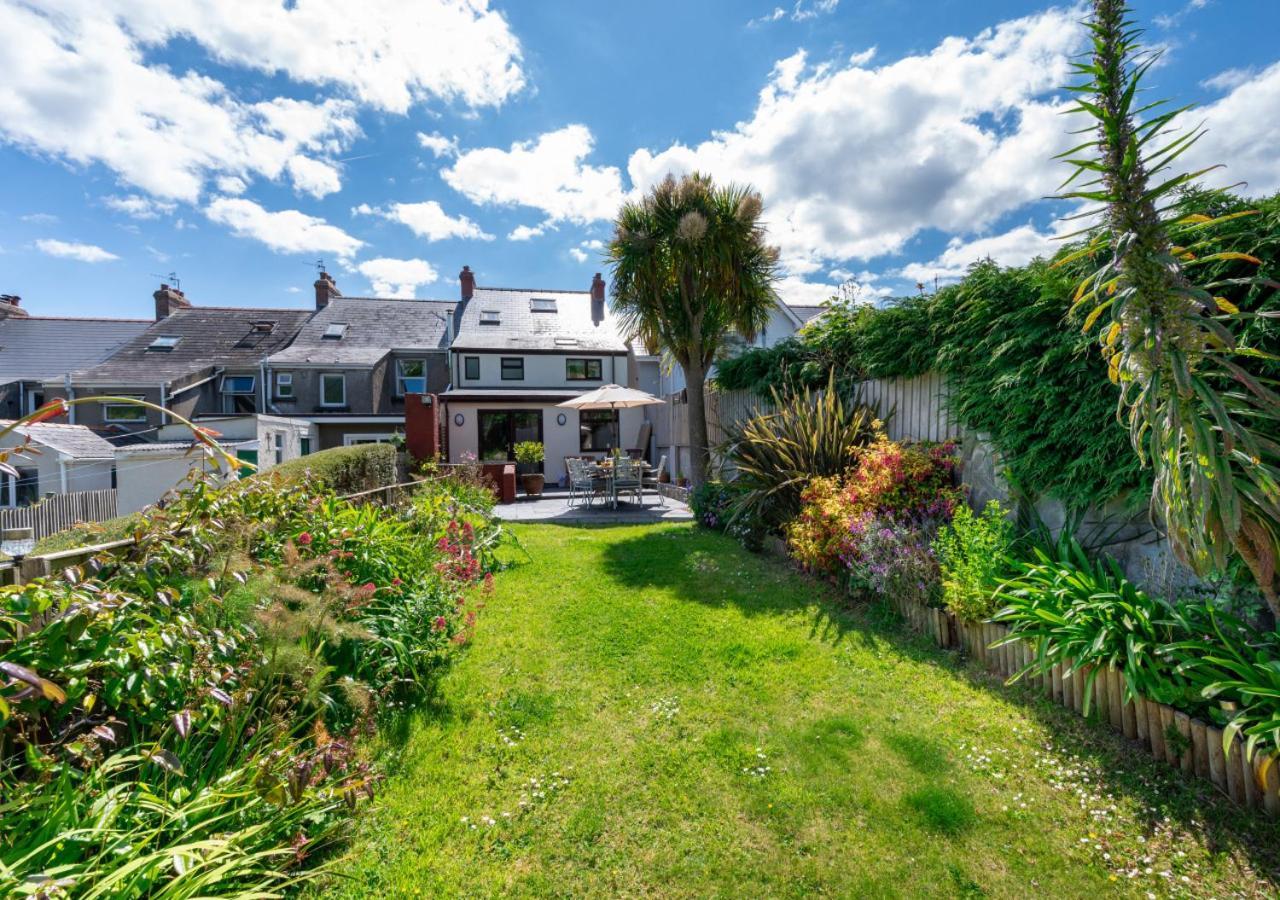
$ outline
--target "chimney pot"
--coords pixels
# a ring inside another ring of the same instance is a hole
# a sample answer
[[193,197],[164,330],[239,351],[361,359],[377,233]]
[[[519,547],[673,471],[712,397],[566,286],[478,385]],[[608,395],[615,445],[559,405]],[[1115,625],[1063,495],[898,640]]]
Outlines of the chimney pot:
[[153,293],[155,304],[155,320],[159,321],[166,318],[176,310],[190,308],[191,304],[185,298],[183,293],[167,284],[162,283],[160,289]]
[[4,294],[0,294],[0,317],[11,316],[24,317],[28,315],[26,311],[20,308],[21,297],[17,295]]
[[459,275],[461,298],[464,301],[470,300],[473,296],[475,287],[475,276],[468,265],[464,265]]

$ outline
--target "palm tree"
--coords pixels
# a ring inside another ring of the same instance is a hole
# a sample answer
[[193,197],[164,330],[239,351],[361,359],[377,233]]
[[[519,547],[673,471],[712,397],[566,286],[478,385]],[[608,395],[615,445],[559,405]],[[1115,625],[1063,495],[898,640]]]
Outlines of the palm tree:
[[762,197],[748,186],[716,186],[709,177],[696,173],[678,180],[669,176],[639,201],[624,204],[615,220],[615,233],[607,251],[612,267],[612,305],[627,331],[650,346],[668,352],[682,367],[687,384],[692,483],[705,481],[709,460],[705,399],[705,376],[729,334],[736,332],[751,340],[763,328],[778,300],[773,286],[777,276],[778,249],[768,246],[761,221]]

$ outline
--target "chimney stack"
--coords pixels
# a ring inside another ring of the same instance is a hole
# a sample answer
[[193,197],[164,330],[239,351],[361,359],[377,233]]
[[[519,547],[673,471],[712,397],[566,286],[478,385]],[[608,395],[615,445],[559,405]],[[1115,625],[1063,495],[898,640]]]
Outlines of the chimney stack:
[[315,295],[315,308],[319,310],[325,308],[333,298],[343,296],[332,276],[327,271],[321,270],[317,279],[314,283]]
[[605,290],[605,283],[601,275],[598,271],[593,278],[590,291],[591,295],[591,310],[593,320],[598,323],[603,320],[604,316]]
[[26,310],[20,308],[21,297],[17,295],[0,294],[0,319],[8,316],[19,317],[26,317],[28,314]]
[[472,299],[475,287],[475,276],[468,266],[464,265],[459,275],[459,279],[461,295],[461,300],[466,301]]
[[155,304],[155,318],[157,322],[166,318],[178,309],[186,309],[191,307],[191,303],[186,299],[184,293],[175,287],[162,283],[159,290],[153,293]]

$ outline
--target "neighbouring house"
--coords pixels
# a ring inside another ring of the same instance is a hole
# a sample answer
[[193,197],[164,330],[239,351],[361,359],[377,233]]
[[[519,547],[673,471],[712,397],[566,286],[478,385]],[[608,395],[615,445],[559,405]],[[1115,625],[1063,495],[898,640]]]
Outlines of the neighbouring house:
[[610,448],[633,448],[641,437],[642,409],[619,410],[620,428],[611,410],[580,411],[558,408],[558,404],[608,383],[630,384],[629,349],[605,303],[605,283],[598,273],[587,291],[479,287],[469,266],[460,273],[461,302],[455,311],[455,333],[450,350],[451,386],[443,396],[449,461],[458,462],[467,454],[488,462],[514,460],[514,444],[529,440],[544,443],[546,460],[540,467],[550,482],[558,481],[566,474],[565,457],[602,454]]
[[[48,380],[43,386],[47,397],[117,396],[144,399],[187,418],[209,415],[250,415],[270,408],[264,380],[266,358],[288,346],[313,312],[295,309],[193,306],[182,292],[165,284],[154,295],[156,313],[154,322],[99,363],[73,371],[68,378]],[[72,407],[69,421],[90,426],[102,434],[116,438],[153,438],[155,430],[171,422],[169,415],[130,404],[105,402]]]
[[[39,423],[19,426],[0,440],[0,450],[7,450],[27,443],[38,452],[11,457],[7,463],[16,470],[17,475],[0,471],[0,506],[11,507],[33,505],[46,495],[108,489],[113,488],[114,446],[88,428],[80,425],[47,423]],[[11,425],[13,420],[0,420],[0,428]]]
[[404,429],[406,394],[441,393],[449,387],[449,352],[455,301],[343,297],[331,276],[323,272],[316,282],[316,312],[302,327],[290,345],[267,357],[265,371],[269,392],[267,409],[281,415],[305,419],[317,425],[320,449],[353,444],[389,440]]
[[150,323],[145,320],[32,316],[21,305],[21,299],[13,295],[0,295],[0,416],[16,419],[37,409],[45,402],[45,382],[62,380],[68,373],[97,364],[108,357],[126,342],[143,332]]

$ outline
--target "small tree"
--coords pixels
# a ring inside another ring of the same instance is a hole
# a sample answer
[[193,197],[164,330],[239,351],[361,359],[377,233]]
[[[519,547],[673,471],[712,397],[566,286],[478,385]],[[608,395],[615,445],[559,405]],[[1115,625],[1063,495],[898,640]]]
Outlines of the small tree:
[[760,195],[744,185],[716,186],[709,177],[695,173],[678,181],[669,176],[638,202],[624,204],[618,215],[608,253],[613,268],[612,303],[626,329],[652,347],[666,350],[681,366],[687,383],[692,482],[696,485],[705,481],[709,458],[704,387],[708,370],[732,331],[754,340],[778,302],[774,289],[777,272],[778,249],[768,246],[761,220],[763,205]]
[[1127,420],[1134,449],[1154,471],[1153,509],[1179,555],[1199,573],[1223,565],[1232,548],[1250,569],[1273,613],[1280,617],[1280,446],[1273,437],[1280,414],[1280,397],[1247,370],[1236,336],[1243,321],[1266,313],[1243,312],[1214,292],[1238,281],[1200,283],[1195,276],[1200,265],[1226,259],[1259,262],[1244,253],[1210,251],[1209,232],[1231,216],[1183,215],[1178,208],[1176,193],[1209,170],[1176,173],[1171,166],[1204,132],[1197,129],[1169,138],[1171,124],[1182,109],[1164,109],[1164,101],[1139,101],[1141,79],[1159,57],[1142,51],[1125,0],[1093,0],[1091,58],[1075,66],[1087,82],[1074,89],[1080,96],[1076,109],[1093,119],[1091,139],[1064,154],[1076,170],[1067,185],[1084,175],[1088,182],[1063,197],[1102,204],[1105,225],[1084,250],[1057,263],[1061,265],[1088,254],[1105,260],[1077,290],[1076,305],[1095,304],[1085,321],[1085,330],[1107,317],[1100,339],[1112,381],[1120,385],[1120,414]]

